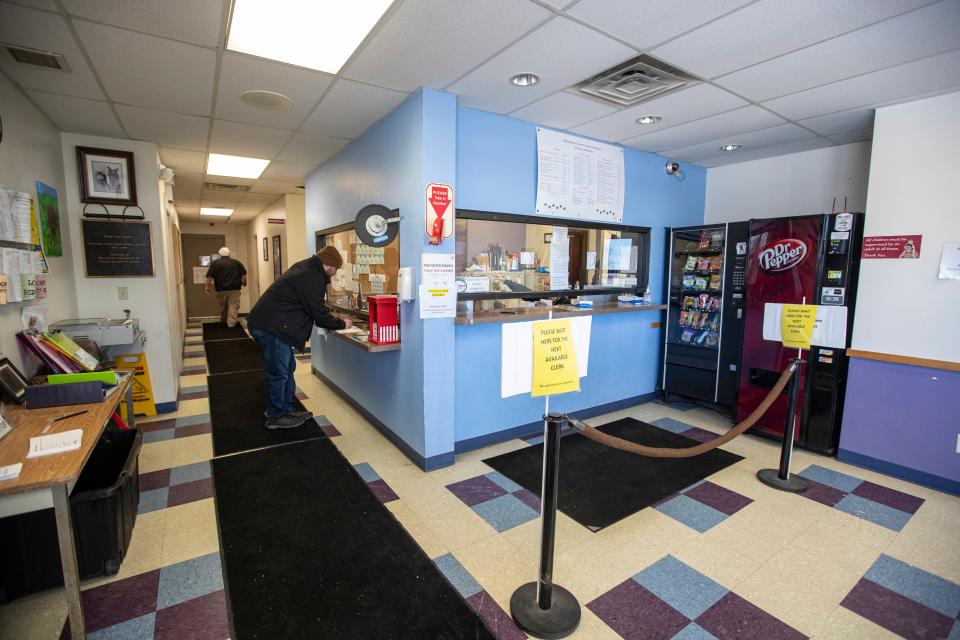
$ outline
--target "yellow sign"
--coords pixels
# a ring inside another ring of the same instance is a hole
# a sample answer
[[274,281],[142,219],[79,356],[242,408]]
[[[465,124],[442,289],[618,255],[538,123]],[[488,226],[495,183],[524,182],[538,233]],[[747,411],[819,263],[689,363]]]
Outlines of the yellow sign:
[[535,397],[565,393],[580,390],[578,369],[570,319],[533,322],[533,370],[531,395]]
[[812,335],[816,319],[818,307],[817,305],[807,305],[783,304],[781,315],[781,337],[784,347],[810,349]]
[[[134,375],[132,383],[132,389],[135,415],[155,416],[157,413],[152,392],[152,387],[145,353],[113,356],[117,369],[134,369]],[[126,404],[123,402],[124,413],[126,419]]]

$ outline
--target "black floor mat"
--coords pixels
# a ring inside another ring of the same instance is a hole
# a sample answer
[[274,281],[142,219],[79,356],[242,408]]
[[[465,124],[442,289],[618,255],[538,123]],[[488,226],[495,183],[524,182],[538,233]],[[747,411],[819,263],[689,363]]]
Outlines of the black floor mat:
[[233,638],[240,640],[271,639],[493,639],[488,630],[358,475],[329,440],[315,440],[213,460],[212,464],[226,586],[233,620]]
[[241,340],[227,340],[213,341],[204,343],[204,347],[208,370],[209,374],[219,374],[264,369],[264,365],[259,348],[251,338]]
[[[696,457],[683,459],[653,458],[635,455],[596,443],[579,434],[573,434],[561,438],[560,451],[558,509],[592,531],[597,531],[663,499],[742,459],[739,455],[718,449]],[[486,464],[539,496],[541,488],[543,445],[539,444],[484,460]],[[624,418],[599,428],[605,433],[648,446],[681,448],[697,445],[697,441],[630,418]]]
[[215,322],[217,323],[206,323],[202,324],[203,335],[202,339],[204,342],[211,341],[226,340],[250,337],[241,325],[237,325],[231,328],[227,327],[225,323]]
[[[207,380],[214,454],[218,456],[285,443],[327,437],[315,421],[310,420],[295,429],[266,430],[264,413],[266,404],[264,371],[260,370],[208,376]],[[302,403],[298,402],[303,410]]]

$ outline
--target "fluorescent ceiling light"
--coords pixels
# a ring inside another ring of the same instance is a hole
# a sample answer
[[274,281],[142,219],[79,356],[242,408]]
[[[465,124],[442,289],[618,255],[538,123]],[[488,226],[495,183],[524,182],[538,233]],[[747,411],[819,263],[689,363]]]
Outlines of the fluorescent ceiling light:
[[201,207],[200,214],[204,216],[209,216],[228,217],[232,215],[235,209],[218,208],[212,207]]
[[393,0],[364,0],[357,2],[338,0],[235,0],[231,18],[227,49],[321,71],[336,74],[379,20]]
[[256,179],[260,176],[271,160],[210,153],[208,159],[206,173],[212,175]]

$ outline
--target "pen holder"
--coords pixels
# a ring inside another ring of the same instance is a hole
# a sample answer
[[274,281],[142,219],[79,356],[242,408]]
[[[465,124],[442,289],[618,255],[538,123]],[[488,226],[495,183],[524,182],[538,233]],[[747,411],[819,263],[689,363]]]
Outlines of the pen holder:
[[49,385],[35,385],[27,387],[25,391],[27,408],[31,409],[78,404],[97,403],[102,401],[104,397],[104,385],[99,380],[73,383]]

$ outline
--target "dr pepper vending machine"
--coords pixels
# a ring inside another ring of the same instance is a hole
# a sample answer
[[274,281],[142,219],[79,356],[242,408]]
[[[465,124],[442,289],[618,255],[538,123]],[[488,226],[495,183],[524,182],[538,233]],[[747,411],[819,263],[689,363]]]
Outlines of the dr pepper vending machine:
[[[825,453],[834,453],[838,442],[847,372],[846,350],[851,332],[863,228],[863,213],[839,213],[832,214],[751,220],[747,269],[745,317],[740,365],[737,421],[743,420],[758,406],[798,350],[763,338],[764,310],[766,303],[813,304],[847,307],[847,322],[844,348],[813,345],[803,354],[805,363],[800,369],[799,406],[800,422],[796,434],[797,446]],[[787,397],[784,392],[757,423],[753,432],[780,438],[784,432]]]

